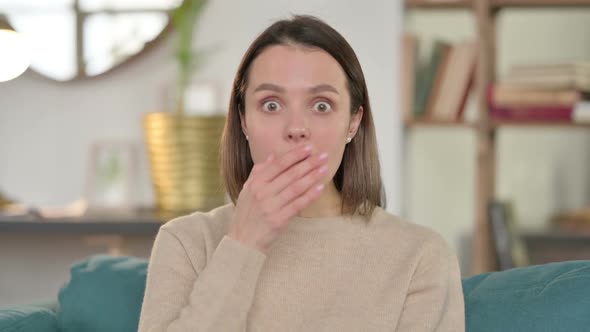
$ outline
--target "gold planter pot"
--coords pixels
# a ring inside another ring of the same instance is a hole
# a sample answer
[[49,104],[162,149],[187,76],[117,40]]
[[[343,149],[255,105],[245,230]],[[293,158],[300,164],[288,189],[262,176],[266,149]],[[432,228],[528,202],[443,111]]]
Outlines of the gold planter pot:
[[161,113],[157,112],[147,114],[144,118],[144,129],[150,164],[152,181],[158,210],[169,213],[178,215],[195,211],[207,211],[224,203],[225,191],[221,177],[219,148],[225,121],[225,116],[179,116],[172,113]]

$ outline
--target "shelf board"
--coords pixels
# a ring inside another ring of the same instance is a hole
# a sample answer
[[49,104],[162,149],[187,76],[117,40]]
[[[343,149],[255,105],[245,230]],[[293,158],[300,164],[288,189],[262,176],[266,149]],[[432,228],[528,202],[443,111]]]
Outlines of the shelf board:
[[[494,129],[502,127],[552,127],[573,128],[573,129],[577,128],[584,129],[590,128],[590,123],[557,122],[534,122],[512,121],[491,121],[491,129]],[[474,123],[458,122],[450,122],[426,120],[414,120],[416,121],[407,122],[403,125],[406,128],[437,127],[454,127],[471,128],[476,129],[478,125]]]
[[492,8],[498,9],[512,7],[569,7],[590,6],[590,0],[490,0]]
[[519,122],[499,121],[495,121],[491,124],[493,128],[506,127],[512,126],[513,127],[554,127],[575,128],[590,128],[590,123],[584,123],[562,122]]
[[476,126],[475,124],[463,122],[436,121],[430,120],[414,120],[409,122],[405,123],[405,128],[428,127],[458,127],[475,128]]
[[[590,6],[590,0],[490,0],[491,7],[495,9],[508,8],[552,7],[577,7]],[[467,9],[472,8],[473,4],[471,0],[406,0],[405,2],[406,8],[423,9]]]
[[407,8],[424,9],[452,9],[454,8],[459,9],[463,8],[466,9],[472,7],[472,0],[406,0],[405,3]]

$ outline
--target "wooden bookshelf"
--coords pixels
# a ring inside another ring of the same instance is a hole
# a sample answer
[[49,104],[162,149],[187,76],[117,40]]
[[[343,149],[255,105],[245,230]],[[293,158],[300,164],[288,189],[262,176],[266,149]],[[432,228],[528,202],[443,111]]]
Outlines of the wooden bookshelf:
[[471,273],[476,274],[496,269],[495,256],[490,237],[490,232],[487,214],[487,204],[494,198],[495,190],[494,186],[496,173],[495,157],[495,135],[491,134],[501,128],[510,127],[533,128],[547,128],[586,129],[590,128],[590,124],[582,123],[556,122],[516,122],[494,121],[490,116],[485,92],[490,85],[495,82],[496,64],[496,25],[497,13],[503,8],[559,8],[590,7],[590,0],[475,0],[471,1],[463,0],[406,0],[406,8],[411,9],[443,10],[448,9],[466,9],[473,15],[475,34],[478,41],[478,58],[474,88],[479,96],[477,103],[478,119],[476,124],[434,122],[421,120],[407,122],[405,128],[409,130],[428,126],[441,127],[464,127],[473,128],[477,137],[476,174],[476,202],[472,250]]

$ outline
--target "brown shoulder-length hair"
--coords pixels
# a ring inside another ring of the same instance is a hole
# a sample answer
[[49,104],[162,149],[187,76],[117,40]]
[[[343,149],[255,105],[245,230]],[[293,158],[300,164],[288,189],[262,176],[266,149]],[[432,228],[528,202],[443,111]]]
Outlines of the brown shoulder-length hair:
[[314,16],[298,16],[289,19],[277,21],[260,34],[250,46],[242,59],[234,80],[230,98],[229,109],[221,144],[221,158],[222,172],[230,199],[235,203],[253,167],[253,162],[248,143],[243,134],[240,118],[245,112],[245,93],[248,82],[249,69],[255,58],[269,46],[290,44],[322,49],[331,55],[341,66],[347,76],[347,86],[351,99],[351,114],[356,114],[362,105],[364,113],[356,135],[351,142],[346,145],[341,163],[333,179],[334,183],[342,198],[342,213],[351,215],[357,213],[367,218],[371,216],[376,206],[385,207],[385,196],[381,179],[374,124],[364,76],[359,62],[353,50],[346,40],[336,30]]

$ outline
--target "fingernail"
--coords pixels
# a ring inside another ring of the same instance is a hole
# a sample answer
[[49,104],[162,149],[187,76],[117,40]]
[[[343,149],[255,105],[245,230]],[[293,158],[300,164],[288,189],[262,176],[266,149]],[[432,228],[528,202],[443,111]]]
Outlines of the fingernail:
[[329,168],[325,165],[321,167],[320,166],[319,173],[325,173],[328,169]]
[[320,154],[319,159],[319,160],[323,160],[327,159],[328,155],[325,151],[324,153]]
[[315,189],[317,190],[315,191],[319,191],[323,190],[324,186],[324,184],[319,184],[321,185],[317,185]]

